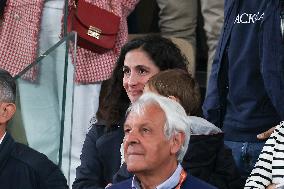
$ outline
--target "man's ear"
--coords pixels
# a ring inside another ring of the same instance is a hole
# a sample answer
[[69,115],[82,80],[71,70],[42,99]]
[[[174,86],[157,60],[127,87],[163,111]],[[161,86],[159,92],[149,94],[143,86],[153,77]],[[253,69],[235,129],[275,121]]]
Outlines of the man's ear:
[[185,139],[185,134],[183,132],[179,132],[175,134],[174,135],[171,140],[171,152],[172,154],[176,154],[181,148],[184,143]]
[[12,118],[16,111],[16,107],[14,103],[9,103],[3,102],[2,104],[1,102],[0,109],[0,124],[4,124],[6,123]]

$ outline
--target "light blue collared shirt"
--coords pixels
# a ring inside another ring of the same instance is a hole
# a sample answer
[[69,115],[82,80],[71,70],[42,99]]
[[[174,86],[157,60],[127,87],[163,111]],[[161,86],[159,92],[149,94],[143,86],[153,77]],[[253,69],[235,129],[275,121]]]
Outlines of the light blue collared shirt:
[[0,140],[0,144],[1,144],[6,134],[6,131],[3,136]]
[[[175,171],[171,176],[170,178],[169,178],[165,181],[156,187],[156,189],[166,189],[173,188],[178,185],[180,177],[180,175],[182,171],[183,168],[182,167],[179,163]],[[141,189],[140,182],[136,176],[134,176],[132,180],[132,189]]]

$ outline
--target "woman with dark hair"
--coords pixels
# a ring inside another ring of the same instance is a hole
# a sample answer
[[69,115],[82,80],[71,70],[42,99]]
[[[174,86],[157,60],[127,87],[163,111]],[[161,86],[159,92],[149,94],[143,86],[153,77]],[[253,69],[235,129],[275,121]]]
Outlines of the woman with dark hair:
[[121,158],[120,147],[124,137],[123,126],[126,110],[130,103],[135,101],[142,95],[144,87],[149,78],[161,71],[174,68],[178,68],[186,70],[186,66],[188,62],[179,49],[173,42],[165,38],[158,36],[146,36],[146,37],[135,39],[127,43],[122,49],[112,76],[104,85],[101,93],[99,109],[96,116],[97,120],[88,133],[83,146],[81,157],[81,164],[76,171],[76,178],[73,184],[73,189],[92,188],[92,189],[105,188],[107,184],[111,183],[113,175],[119,170],[121,163]]

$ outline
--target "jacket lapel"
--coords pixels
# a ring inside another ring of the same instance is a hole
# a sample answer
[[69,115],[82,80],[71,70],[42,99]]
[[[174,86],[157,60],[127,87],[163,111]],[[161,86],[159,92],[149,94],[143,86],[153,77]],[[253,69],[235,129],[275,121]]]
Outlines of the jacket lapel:
[[6,132],[6,137],[5,135],[4,139],[0,145],[0,177],[3,169],[4,171],[4,166],[5,166],[10,157],[10,155],[13,149],[13,147],[15,143],[11,136],[7,133]]

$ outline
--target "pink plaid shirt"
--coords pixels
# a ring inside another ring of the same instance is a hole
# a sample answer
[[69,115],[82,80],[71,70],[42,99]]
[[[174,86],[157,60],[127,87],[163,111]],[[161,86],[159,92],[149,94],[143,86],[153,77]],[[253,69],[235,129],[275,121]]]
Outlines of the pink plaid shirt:
[[[40,30],[41,16],[42,13],[44,0],[7,0],[7,2],[4,13],[4,18],[2,26],[0,28],[0,68],[4,69],[10,72],[13,76],[16,75],[36,59],[38,50],[38,39]],[[75,79],[77,83],[82,83],[87,84],[102,81],[110,77],[121,48],[126,43],[128,34],[127,23],[127,17],[135,7],[139,0],[112,0],[112,9],[115,14],[121,17],[120,28],[115,46],[113,49],[103,54],[98,54],[79,47],[77,49],[77,53],[75,71]],[[110,10],[109,0],[86,0],[86,1],[94,4],[106,10]],[[37,75],[37,68],[33,68],[25,74],[24,78],[30,80],[35,80]],[[71,0],[69,0],[69,5],[71,5]]]

